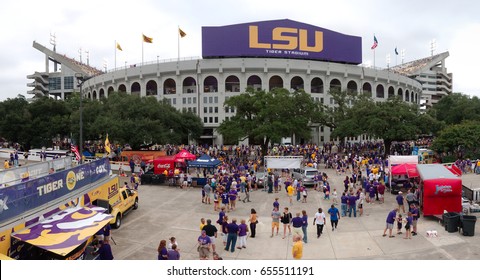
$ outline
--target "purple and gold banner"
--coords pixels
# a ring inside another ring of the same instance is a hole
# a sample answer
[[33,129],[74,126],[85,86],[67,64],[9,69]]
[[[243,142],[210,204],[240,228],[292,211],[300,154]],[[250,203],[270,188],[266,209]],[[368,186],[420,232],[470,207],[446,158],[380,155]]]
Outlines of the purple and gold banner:
[[14,185],[3,188],[0,188],[0,225],[12,218],[24,214],[28,211],[47,204],[55,200],[71,194],[72,192],[83,188],[99,180],[104,177],[109,176],[110,166],[108,159],[105,158],[52,174],[35,179],[30,180]]
[[287,58],[315,60],[354,64],[362,64],[362,46],[361,37],[346,35],[326,29],[286,19],[287,20],[278,20],[248,23],[216,27],[202,27],[202,58],[241,57],[264,57]]

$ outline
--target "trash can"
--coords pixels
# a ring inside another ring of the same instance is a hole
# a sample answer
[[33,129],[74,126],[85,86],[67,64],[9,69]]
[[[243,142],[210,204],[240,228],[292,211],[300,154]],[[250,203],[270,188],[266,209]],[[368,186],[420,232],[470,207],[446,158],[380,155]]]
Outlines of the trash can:
[[462,231],[464,236],[474,236],[475,226],[475,225],[477,218],[476,216],[468,215],[463,215],[462,219],[461,220]]
[[460,216],[458,213],[450,212],[449,213],[445,213],[443,216],[445,228],[449,233],[458,232],[458,230],[460,222]]

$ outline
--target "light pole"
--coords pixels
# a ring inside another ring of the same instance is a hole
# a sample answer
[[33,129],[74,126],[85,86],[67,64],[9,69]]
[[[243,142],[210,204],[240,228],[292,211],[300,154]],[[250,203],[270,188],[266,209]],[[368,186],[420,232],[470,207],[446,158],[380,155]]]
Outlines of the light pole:
[[92,78],[92,76],[85,76],[81,73],[77,73],[76,72],[75,77],[77,80],[78,85],[80,93],[80,97],[79,118],[79,147],[80,159],[79,163],[82,164],[83,162],[83,96],[82,89],[83,83]]

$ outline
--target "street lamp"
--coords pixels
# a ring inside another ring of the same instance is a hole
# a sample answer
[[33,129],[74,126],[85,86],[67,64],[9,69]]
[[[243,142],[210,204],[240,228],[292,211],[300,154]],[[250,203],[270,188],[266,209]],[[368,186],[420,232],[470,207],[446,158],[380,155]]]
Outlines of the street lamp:
[[80,126],[79,131],[79,144],[80,162],[78,163],[82,164],[83,162],[83,103],[83,96],[82,89],[83,83],[92,78],[94,76],[85,76],[81,73],[75,73],[75,78],[76,78],[80,93],[80,103],[79,112],[80,116],[79,125]]

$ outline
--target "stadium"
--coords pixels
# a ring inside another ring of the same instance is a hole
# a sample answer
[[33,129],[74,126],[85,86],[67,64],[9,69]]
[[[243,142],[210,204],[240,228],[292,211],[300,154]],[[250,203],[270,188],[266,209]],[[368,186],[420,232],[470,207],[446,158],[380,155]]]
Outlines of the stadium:
[[[130,65],[106,71],[102,71],[49,49],[34,41],[33,47],[45,54],[45,71],[37,72],[26,77],[35,81],[27,85],[34,88],[27,93],[37,96],[46,95],[64,99],[79,89],[80,83],[74,80],[82,76],[82,93],[85,98],[94,99],[105,98],[118,91],[141,96],[153,96],[160,100],[165,99],[178,110],[192,112],[198,115],[204,124],[203,136],[196,143],[205,144],[223,144],[223,137],[215,130],[222,122],[235,115],[235,108],[223,107],[224,102],[230,97],[240,94],[248,87],[269,91],[274,88],[301,89],[310,94],[313,100],[329,106],[336,106],[328,92],[333,88],[354,93],[369,93],[376,101],[383,101],[395,95],[408,103],[430,105],[452,92],[452,75],[446,72],[445,62],[448,52],[385,69],[362,66],[362,38],[348,35],[303,23],[286,19],[246,23],[215,27],[202,27],[202,58],[181,58],[173,60],[160,60]],[[313,126],[311,138],[302,141],[320,144],[331,141],[329,127]],[[363,135],[349,140],[354,141],[367,140]],[[55,65],[54,71],[50,72],[50,62]],[[62,64],[61,70],[57,70],[57,64]]]

